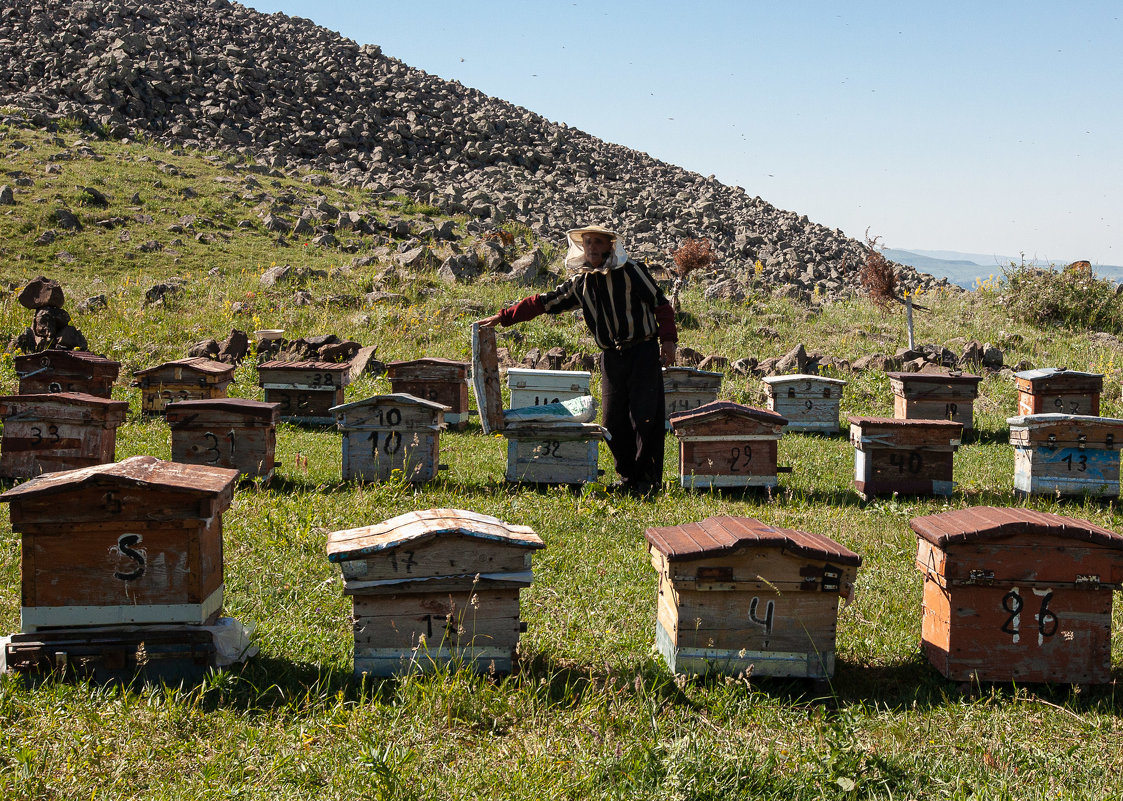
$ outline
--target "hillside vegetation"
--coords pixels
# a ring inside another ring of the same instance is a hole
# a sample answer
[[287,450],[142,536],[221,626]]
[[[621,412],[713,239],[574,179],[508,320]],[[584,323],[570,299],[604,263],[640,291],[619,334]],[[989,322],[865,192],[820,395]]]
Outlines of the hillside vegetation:
[[[504,483],[504,440],[484,437],[477,427],[441,436],[441,460],[450,468],[430,485],[348,485],[340,481],[340,440],[337,432],[282,425],[278,433],[279,479],[269,486],[240,489],[225,520],[226,613],[256,626],[260,656],[195,688],[108,688],[0,679],[0,793],[9,798],[867,798],[1103,798],[1123,795],[1123,756],[1117,744],[1123,707],[1114,687],[982,686],[970,695],[938,676],[919,652],[921,589],[910,517],[978,504],[1024,505],[1011,494],[1013,459],[1004,428],[1017,403],[1008,371],[986,376],[975,412],[980,434],[955,455],[957,490],[950,499],[887,499],[861,504],[852,490],[853,454],[847,438],[788,435],[780,442],[780,463],[793,467],[776,493],[690,494],[676,487],[676,443],[668,437],[665,491],[651,502],[607,494],[601,488],[535,490]],[[483,248],[475,222],[398,198],[338,186],[310,172],[281,173],[235,157],[94,138],[79,131],[9,126],[0,131],[0,152],[15,204],[0,207],[0,323],[5,340],[24,330],[32,315],[14,300],[19,287],[40,273],[59,280],[90,348],[124,363],[114,397],[129,400],[133,412],[118,432],[117,457],[171,454],[165,422],[141,417],[130,371],[185,355],[190,343],[239,329],[284,328],[288,337],[329,332],[377,347],[382,361],[423,356],[468,357],[470,321],[531,291],[494,274],[466,284],[442,282],[432,266],[406,270],[393,260],[402,242],[449,253],[451,242],[414,235],[452,221],[459,249]],[[672,676],[652,650],[657,582],[644,547],[643,530],[724,513],[826,534],[863,555],[856,600],[840,614],[837,673],[827,692],[816,695],[800,682],[734,677],[697,680]],[[535,583],[524,592],[520,669],[509,678],[458,672],[357,684],[352,678],[350,604],[323,550],[327,532],[377,522],[410,509],[463,507],[533,527],[548,546],[534,557]],[[779,356],[796,344],[850,361],[905,345],[904,321],[857,299],[810,308],[774,297],[762,281],[743,302],[704,301],[699,289],[686,288],[681,345],[731,358]],[[1006,361],[1107,372],[1102,415],[1123,417],[1117,344],[1084,331],[1010,318],[1000,284],[975,292],[921,296],[932,312],[917,314],[917,340],[949,346],[971,339],[1001,344]],[[406,220],[414,234],[336,233],[334,246],[265,229],[264,216],[281,205],[296,210],[321,203],[381,221]],[[591,351],[582,323],[567,315],[530,322],[500,336],[517,358],[532,346]],[[0,528],[0,632],[19,630],[19,543],[4,515]],[[874,372],[846,375],[843,414],[893,414],[887,378]],[[1036,498],[1023,504],[1123,529],[1116,503]],[[760,381],[729,372],[722,397],[760,404]],[[509,260],[541,245],[548,262],[558,247],[513,224]],[[252,357],[238,368],[232,395],[261,398]],[[369,375],[348,388],[348,401],[390,390],[386,379]],[[286,263],[305,278],[264,287],[261,274]],[[177,284],[158,304],[145,301],[155,284]],[[15,392],[10,353],[0,366],[3,386]],[[81,229],[62,229],[59,208],[75,213]],[[107,303],[79,312],[78,302],[99,294]],[[1117,635],[1112,662],[1120,670],[1123,644]]]

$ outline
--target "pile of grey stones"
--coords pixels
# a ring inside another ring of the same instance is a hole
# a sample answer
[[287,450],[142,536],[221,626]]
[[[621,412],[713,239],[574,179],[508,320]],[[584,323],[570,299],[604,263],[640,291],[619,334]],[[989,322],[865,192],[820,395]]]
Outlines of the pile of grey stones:
[[9,351],[17,350],[24,353],[34,353],[50,350],[88,350],[87,340],[80,330],[70,324],[71,316],[63,307],[65,300],[63,289],[58,282],[40,275],[28,283],[18,295],[18,302],[24,307],[34,312],[33,323],[9,343]]
[[[28,119],[45,127],[64,119],[116,137],[142,136],[163,144],[224,151],[254,174],[317,170],[308,179],[366,189],[378,198],[403,195],[447,213],[463,213],[492,225],[515,221],[556,242],[574,223],[601,222],[621,232],[636,258],[665,263],[686,237],[707,237],[713,242],[723,270],[702,278],[707,293],[734,300],[753,284],[814,304],[859,294],[858,273],[866,245],[792,211],[779,209],[742,189],[652,158],[464,86],[433,76],[303,19],[261,13],[225,0],[35,0],[8,4],[0,16],[0,39],[16,57],[0,60],[0,122]],[[902,265],[898,270],[902,290],[957,288]],[[474,264],[449,264],[449,280],[459,280]]]

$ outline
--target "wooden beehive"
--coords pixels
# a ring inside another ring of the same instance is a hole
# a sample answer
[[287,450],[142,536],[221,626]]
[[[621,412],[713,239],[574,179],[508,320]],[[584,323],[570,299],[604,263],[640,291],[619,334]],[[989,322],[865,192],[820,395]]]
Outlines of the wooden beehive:
[[904,420],[946,420],[961,423],[965,432],[973,429],[973,401],[978,395],[978,385],[982,377],[953,371],[944,373],[887,373],[894,397],[894,418]]
[[112,386],[119,375],[120,363],[99,355],[81,351],[48,350],[43,352],[19,355],[14,358],[14,366],[20,380],[18,394],[23,395],[68,392],[78,392],[106,398],[111,397]]
[[506,424],[502,432],[507,441],[506,481],[539,484],[582,484],[596,481],[599,475],[598,460],[600,442],[605,438],[605,429],[593,423],[556,423],[522,422]]
[[424,482],[433,479],[439,468],[439,432],[444,426],[445,405],[406,394],[393,394],[376,396],[331,408],[342,435],[342,478],[347,481],[387,481],[396,470],[409,482]]
[[392,362],[386,366],[393,393],[410,395],[443,405],[448,408],[443,419],[449,428],[461,430],[467,427],[469,417],[468,386],[467,378],[469,367],[468,363],[439,358],[423,358],[418,360]]
[[958,681],[1018,681],[1022,682],[1105,683],[1111,681],[1111,595],[1123,583],[1123,537],[1092,523],[1020,508],[975,507],[912,519],[910,525],[920,538],[916,566],[924,576],[922,641],[930,662],[947,678]]
[[646,529],[645,535],[659,580],[656,644],[673,673],[702,674],[712,672],[825,679],[833,676],[838,597],[850,598],[860,557],[827,537],[811,533],[768,526],[752,518],[716,517],[679,526]]
[[510,408],[514,409],[549,404],[569,400],[589,394],[591,373],[584,371],[543,370],[519,368],[508,368],[507,373],[507,382],[510,393]]
[[172,460],[180,463],[209,465],[237,470],[241,476],[266,481],[272,477],[276,464],[276,426],[279,420],[278,404],[244,399],[227,399],[180,401],[166,406],[166,417],[170,427]]
[[663,381],[665,401],[665,412],[668,430],[670,426],[670,417],[675,414],[689,411],[717,400],[723,376],[721,372],[711,372],[689,367],[664,367],[663,372]]
[[1116,498],[1120,493],[1120,447],[1123,443],[1123,419],[1061,414],[1037,414],[1008,419],[1011,443],[1015,449],[1014,489],[1021,495],[1086,495]]
[[208,623],[216,619],[222,606],[223,582],[222,512],[231,504],[237,472],[229,469],[162,461],[150,456],[135,456],[121,462],[41,475],[0,494],[0,501],[9,502],[12,528],[22,536],[22,631],[29,632],[48,627],[99,626],[164,623]]
[[281,420],[312,425],[329,425],[335,422],[331,409],[344,402],[344,389],[350,382],[350,367],[348,363],[309,361],[267,361],[258,366],[259,384],[264,390],[264,401],[278,403]]
[[836,434],[839,430],[840,402],[845,381],[816,375],[803,374],[763,377],[769,410],[784,416],[788,421],[784,431],[813,432]]
[[960,443],[963,428],[960,422],[941,420],[908,420],[851,416],[847,419],[850,424],[850,440],[855,449],[855,488],[863,499],[896,493],[903,495],[950,495],[953,490],[953,456]]
[[774,412],[725,401],[715,401],[686,412],[675,414],[670,419],[671,430],[679,441],[680,457],[680,482],[683,487],[696,489],[777,486],[777,444],[787,420]]
[[0,417],[3,421],[3,434],[0,443],[0,478],[28,478],[45,473],[113,462],[115,458],[116,429],[124,421],[128,411],[128,403],[81,393],[57,393],[0,397]]
[[490,516],[454,509],[434,509],[407,513],[373,526],[334,532],[328,535],[327,550],[329,561],[341,564],[345,594],[352,597],[355,640],[354,673],[384,676],[426,670],[452,662],[482,672],[511,672],[520,633],[519,590],[532,582],[531,553],[545,544],[529,527],[509,524]]
[[202,357],[192,357],[173,361],[135,372],[132,386],[141,388],[141,410],[150,414],[163,414],[167,404],[177,401],[226,398],[228,385],[233,382],[234,366]]
[[1103,388],[1103,375],[1059,368],[1044,368],[1014,373],[1018,392],[1018,416],[1053,414],[1096,416],[1100,415],[1100,398]]

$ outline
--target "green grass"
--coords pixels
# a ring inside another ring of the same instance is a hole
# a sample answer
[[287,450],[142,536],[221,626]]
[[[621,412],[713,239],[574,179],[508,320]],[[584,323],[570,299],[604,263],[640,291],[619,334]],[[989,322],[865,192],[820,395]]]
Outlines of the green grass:
[[[909,518],[979,503],[1015,504],[1005,422],[1017,405],[1009,376],[985,378],[975,412],[982,435],[956,454],[957,492],[949,499],[885,499],[863,505],[852,492],[853,455],[846,438],[791,435],[780,442],[780,463],[794,468],[775,493],[689,493],[675,486],[676,443],[667,438],[667,491],[650,503],[597,491],[509,487],[504,481],[505,442],[475,430],[441,435],[441,461],[451,468],[428,486],[342,484],[338,433],[283,425],[278,433],[279,479],[273,487],[240,489],[225,519],[226,612],[256,626],[257,658],[196,688],[104,688],[48,682],[32,689],[11,676],[0,680],[0,795],[9,798],[787,798],[1102,798],[1123,796],[1123,751],[1118,746],[1123,708],[1114,684],[1100,687],[986,685],[965,696],[928,666],[919,651],[921,582]],[[353,253],[295,242],[282,248],[260,227],[260,195],[291,196],[292,218],[318,194],[340,208],[366,208],[382,216],[436,210],[385,204],[356,190],[311,186],[297,177],[254,175],[252,188],[226,157],[90,139],[93,156],[77,156],[79,131],[0,130],[0,154],[35,185],[17,188],[17,205],[0,211],[0,278],[17,287],[40,273],[63,281],[71,311],[86,295],[107,294],[108,309],[74,317],[95,350],[124,362],[115,396],[130,401],[133,413],[118,432],[118,458],[144,453],[169,457],[166,424],[140,416],[128,372],[184,355],[188,343],[241,328],[284,328],[290,336],[330,332],[378,346],[380,358],[467,357],[469,321],[517,298],[522,291],[497,282],[447,288],[429,271],[389,285],[407,297],[403,305],[327,302],[331,297],[364,295],[391,261],[371,237],[355,237]],[[855,600],[840,613],[837,676],[818,694],[799,681],[674,677],[652,651],[657,579],[646,554],[643,530],[723,513],[827,534],[863,555]],[[534,527],[548,546],[535,554],[535,583],[524,592],[519,670],[504,678],[461,671],[356,684],[351,675],[352,632],[338,568],[328,563],[323,549],[328,531],[377,522],[410,509],[463,507]],[[796,344],[850,360],[904,346],[904,322],[859,303],[836,304],[814,314],[760,292],[741,305],[704,303],[695,288],[683,300],[698,326],[683,330],[683,345],[732,358],[778,356]],[[954,345],[958,337],[1005,343],[1007,361],[1106,371],[1103,415],[1123,416],[1114,352],[1071,330],[1040,328],[1008,317],[994,290],[924,299],[935,311],[917,314],[917,341]],[[582,325],[565,315],[521,325],[522,339],[500,338],[518,357],[532,346],[593,351]],[[0,529],[0,633],[19,627],[19,544],[5,519]],[[846,376],[843,414],[890,414],[893,407],[884,375]],[[262,288],[258,276],[275,263],[325,270],[330,277],[306,283],[315,304],[292,306],[293,285]],[[1116,503],[1039,498],[1025,504],[1123,529]],[[46,246],[33,244],[61,203],[80,216],[84,229]],[[189,213],[223,224],[199,230],[224,234],[210,245],[166,229]],[[144,289],[173,275],[185,278],[185,289],[165,306],[144,306]],[[0,299],[0,330],[11,337],[31,322],[11,293]],[[728,374],[722,396],[755,404],[763,398],[760,381]],[[253,364],[239,366],[232,395],[261,398]],[[365,378],[348,388],[348,401],[389,390],[386,379]],[[80,204],[77,186],[93,186],[111,197],[109,209]],[[0,382],[15,390],[10,356],[0,363]],[[343,271],[355,255],[375,255],[372,265]],[[135,246],[152,238],[166,247],[148,254]],[[532,244],[526,230],[514,228],[521,252]],[[1118,637],[1112,658],[1118,677],[1123,653]],[[112,217],[128,217],[128,225],[97,226]]]

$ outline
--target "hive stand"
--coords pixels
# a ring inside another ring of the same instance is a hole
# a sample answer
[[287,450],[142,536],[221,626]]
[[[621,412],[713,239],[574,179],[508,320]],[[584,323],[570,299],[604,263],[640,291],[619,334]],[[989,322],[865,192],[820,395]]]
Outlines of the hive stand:
[[743,672],[754,676],[780,676],[825,680],[833,675],[839,597],[850,598],[861,557],[827,537],[811,533],[768,526],[752,518],[714,517],[695,523],[645,530],[653,566],[659,575],[656,645],[672,672],[694,674]]
[[352,596],[355,643],[354,668],[355,675],[387,676],[431,671],[442,664],[462,665],[480,673],[506,673],[512,670],[520,633],[525,630],[519,611],[519,591],[532,582],[531,553],[546,546],[529,527],[509,524],[490,516],[454,509],[433,509],[407,513],[372,526],[333,532],[327,537],[328,560],[341,566],[345,595]]
[[49,350],[37,353],[19,355],[14,358],[14,366],[20,380],[18,394],[23,395],[68,392],[75,392],[110,398],[112,387],[119,374],[121,364],[99,355],[81,351]]
[[787,419],[773,412],[726,401],[715,401],[686,412],[675,414],[670,419],[671,430],[679,441],[681,486],[692,489],[770,487],[778,486],[778,443]]
[[113,462],[115,458],[116,429],[126,419],[129,403],[81,393],[59,393],[0,397],[0,417],[3,421],[3,434],[0,440],[0,478],[29,478],[40,474]]
[[976,507],[911,519],[910,524],[918,536],[917,568],[924,576],[922,639],[929,660],[943,676],[958,682],[1052,682],[1099,685],[1111,681],[1111,621],[1112,595],[1123,583],[1123,537],[1090,522],[1019,508]]
[[191,357],[173,361],[135,372],[132,386],[141,388],[141,410],[148,414],[163,414],[166,404],[177,401],[226,398],[228,385],[233,382],[235,368],[231,365],[201,357]]

